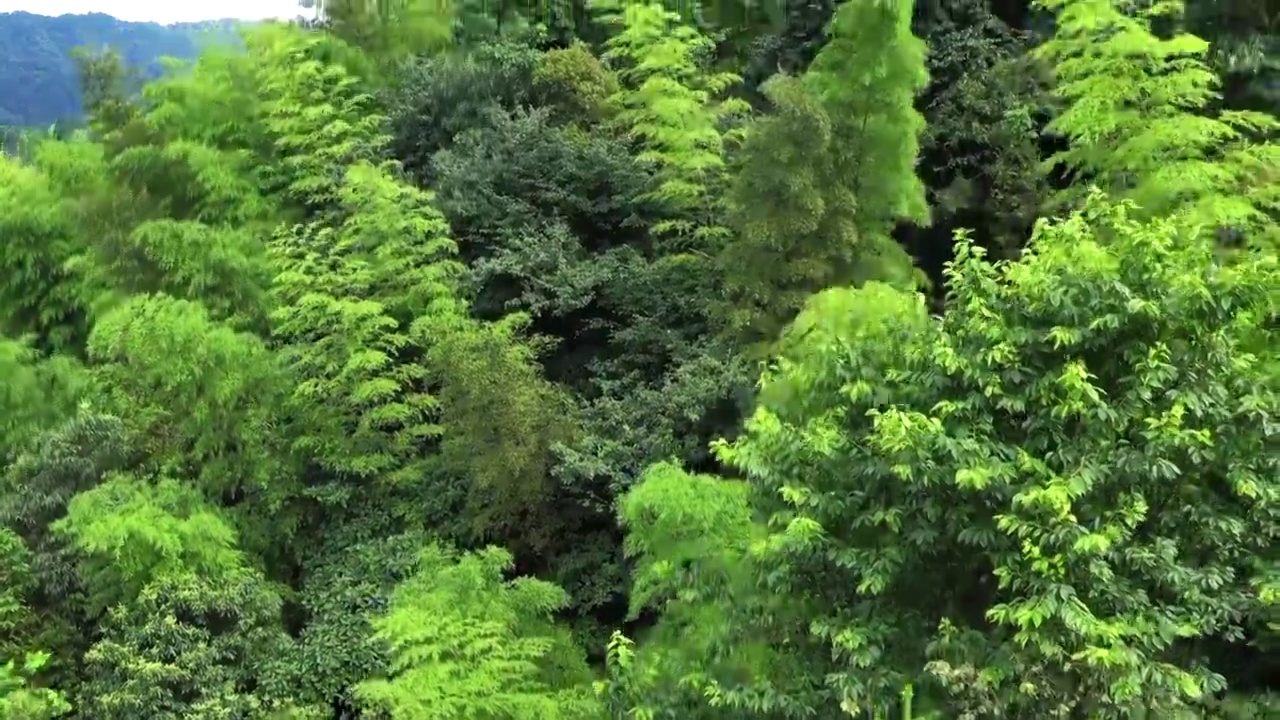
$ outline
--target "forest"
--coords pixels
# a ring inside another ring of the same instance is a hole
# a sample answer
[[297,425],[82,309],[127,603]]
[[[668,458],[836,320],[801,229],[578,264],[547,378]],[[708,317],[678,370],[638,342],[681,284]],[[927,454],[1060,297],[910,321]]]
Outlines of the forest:
[[1280,15],[1274,0],[723,0],[705,4],[606,1],[328,0],[317,22],[264,22],[143,84],[118,49],[95,47],[75,53],[85,127],[32,133],[0,162],[0,718],[30,720],[980,720],[1259,720],[1280,716]]

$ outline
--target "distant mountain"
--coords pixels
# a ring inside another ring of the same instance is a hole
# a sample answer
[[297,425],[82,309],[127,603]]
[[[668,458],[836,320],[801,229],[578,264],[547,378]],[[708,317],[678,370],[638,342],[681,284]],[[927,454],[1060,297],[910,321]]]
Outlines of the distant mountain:
[[129,66],[140,68],[146,76],[156,76],[161,68],[159,59],[166,56],[184,59],[194,58],[205,43],[213,39],[233,37],[238,23],[232,20],[166,25],[123,21],[101,13],[52,17],[20,12],[0,13],[0,126],[46,127],[56,122],[78,120],[82,114],[77,71],[71,56],[72,49],[82,46],[100,48],[105,45],[116,48]]

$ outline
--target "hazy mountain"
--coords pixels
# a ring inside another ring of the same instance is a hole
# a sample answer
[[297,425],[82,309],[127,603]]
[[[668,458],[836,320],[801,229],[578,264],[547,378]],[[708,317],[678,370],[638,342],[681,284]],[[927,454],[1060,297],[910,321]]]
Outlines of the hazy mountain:
[[76,68],[70,52],[78,46],[100,47],[107,45],[116,47],[129,65],[141,68],[146,75],[153,76],[160,71],[159,59],[166,56],[185,59],[195,57],[201,45],[213,39],[231,36],[237,23],[231,20],[169,25],[123,21],[101,13],[52,17],[22,12],[0,13],[0,126],[47,126],[56,122],[77,119],[82,114]]

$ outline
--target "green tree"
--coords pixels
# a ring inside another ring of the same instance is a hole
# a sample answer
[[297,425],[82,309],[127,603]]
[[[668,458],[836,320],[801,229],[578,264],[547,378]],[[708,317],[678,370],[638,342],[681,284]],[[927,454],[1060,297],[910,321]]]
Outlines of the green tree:
[[79,494],[96,486],[107,472],[118,470],[129,461],[127,434],[119,419],[83,410],[46,427],[22,446],[21,452],[12,454],[0,478],[0,522],[20,538],[28,553],[30,576],[21,571],[12,578],[14,591],[21,589],[26,608],[32,610],[34,623],[28,628],[35,634],[27,637],[29,648],[45,648],[50,654],[41,668],[42,679],[73,692],[80,655],[88,646],[88,635],[82,630],[91,626],[94,610],[86,597],[84,581],[77,572],[79,558],[62,535],[49,527],[66,515],[70,502]]
[[0,529],[0,585],[3,589],[0,599],[0,636],[4,639],[0,644],[0,661],[10,662],[20,658],[24,654],[37,626],[37,619],[27,604],[29,597],[36,588],[37,582],[32,567],[32,554],[22,538],[10,529]]
[[928,122],[921,135],[921,152],[917,171],[927,186],[935,222],[930,228],[912,233],[921,237],[910,245],[920,256],[921,265],[935,281],[935,257],[949,258],[951,228],[972,228],[975,240],[1001,257],[1014,257],[1028,237],[1048,190],[1048,181],[1038,170],[1041,152],[1041,125],[1050,105],[1048,72],[1027,54],[1032,45],[1030,34],[985,0],[933,0],[918,7],[913,23],[917,33],[928,45],[929,84],[916,102]]
[[0,287],[0,332],[11,336],[33,333],[42,347],[53,349],[74,349],[83,332],[83,312],[74,281],[64,266],[77,250],[77,237],[73,222],[74,216],[41,173],[5,157],[0,157],[0,233],[4,238],[5,248],[0,264],[5,281]]
[[927,223],[930,215],[923,186],[915,171],[924,117],[914,108],[915,97],[927,84],[924,43],[911,32],[911,2],[846,2],[837,9],[828,31],[830,38],[801,77],[778,75],[762,88],[776,111],[760,118],[749,131],[733,193],[735,240],[726,247],[722,259],[733,300],[727,315],[752,343],[770,343],[812,293],[829,287],[880,279],[910,287],[916,280],[911,259],[890,235],[899,222]]
[[89,340],[88,353],[104,392],[99,406],[123,419],[129,427],[136,447],[147,455],[146,464],[158,472],[190,477],[211,498],[251,497],[263,504],[259,512],[270,514],[287,490],[289,463],[280,453],[280,440],[269,431],[281,421],[280,404],[287,391],[286,378],[260,339],[211,320],[201,304],[160,295],[135,295],[98,322]]
[[100,610],[129,603],[155,579],[187,571],[215,580],[232,574],[243,562],[234,528],[189,485],[165,477],[154,483],[130,475],[119,474],[108,477],[100,484],[75,496],[69,504],[66,516],[51,524],[49,529],[69,537],[73,546],[81,553],[82,574]]
[[[615,637],[610,645],[610,698],[619,717],[662,717],[715,718],[764,716],[784,718],[805,717],[814,706],[796,697],[809,695],[805,686],[818,680],[792,651],[791,639],[774,631],[779,617],[794,614],[794,607],[757,593],[753,546],[766,537],[765,527],[755,521],[750,484],[706,475],[690,475],[668,462],[650,467],[637,484],[619,501],[619,515],[627,530],[626,551],[634,566],[630,611],[632,619],[647,611],[661,611],[659,623],[643,635],[639,647],[628,646],[626,638]],[[776,619],[773,627],[758,622],[761,615]]]
[[[782,720],[847,717],[1142,717],[1255,720],[1275,715],[1277,632],[1277,268],[1270,116],[1256,112],[1267,75],[1249,69],[1250,89],[1223,62],[1254,3],[1192,4],[1186,27],[1208,33],[1209,53],[1149,4],[1043,0],[1036,15],[1023,3],[879,0],[699,3],[337,1],[323,22],[261,22],[137,88],[131,44],[84,55],[87,130],[35,139],[0,164],[0,680],[0,716],[316,720],[328,717]],[[1027,233],[1050,182],[1077,211]],[[1224,253],[1202,228],[1251,237],[1252,251]],[[1029,43],[1047,7],[1059,13],[1038,54]],[[1056,149],[1071,173],[1027,172]],[[1047,109],[1059,109],[1051,134],[1038,136]],[[1043,100],[1052,70],[1060,108]],[[912,291],[928,275],[929,300]]]
[[38,673],[48,660],[47,653],[34,653],[26,655],[20,668],[12,659],[0,668],[0,716],[33,720],[45,720],[66,715],[71,712],[72,706],[59,691],[47,688],[31,688],[23,676]]
[[[412,66],[396,100],[397,153],[408,153],[419,182],[429,182],[456,238],[473,316],[497,320],[513,312],[529,314],[529,333],[538,338],[541,373],[571,394],[579,427],[569,434],[551,423],[541,437],[530,437],[529,448],[558,437],[544,479],[505,473],[501,454],[479,453],[489,477],[509,476],[476,506],[490,511],[519,504],[520,498],[541,498],[545,507],[529,502],[520,514],[486,512],[505,521],[502,542],[515,552],[522,567],[539,568],[573,595],[575,615],[586,616],[594,650],[603,647],[612,619],[625,578],[612,503],[648,463],[671,456],[707,463],[706,441],[731,427],[737,416],[734,393],[745,385],[746,372],[714,338],[711,306],[719,293],[715,270],[676,241],[659,243],[650,229],[665,218],[682,216],[646,198],[657,185],[649,166],[636,161],[632,142],[611,123],[616,114],[607,104],[584,114],[584,102],[604,102],[623,86],[583,45],[541,54],[507,40],[452,59],[436,58]],[[493,392],[531,399],[527,406],[562,407],[539,399],[541,391],[513,392],[499,382],[470,397],[473,407],[489,406]],[[456,436],[449,454],[472,452],[467,435]],[[484,336],[458,336],[461,343],[484,348]],[[488,363],[500,353],[474,355]],[[496,369],[482,374],[508,378]],[[510,467],[536,468],[522,461]]]
[[233,526],[190,485],[163,478],[155,482],[123,474],[107,478],[103,483],[74,497],[65,516],[49,527],[69,538],[80,554],[80,571],[85,581],[92,609],[103,616],[103,634],[85,654],[86,672],[78,703],[96,716],[107,718],[135,717],[140,714],[158,718],[215,717],[270,708],[270,700],[255,695],[256,678],[270,659],[277,657],[288,642],[280,622],[280,597],[247,562]]
[[816,297],[783,339],[778,364],[765,377],[759,405],[743,436],[720,451],[752,483],[755,511],[768,520],[769,535],[754,551],[760,591],[799,610],[754,615],[752,633],[789,635],[809,671],[824,678],[825,692],[804,702],[860,707],[885,703],[904,685],[932,676],[948,688],[953,711],[1122,717],[1137,707],[1172,714],[1193,709],[1224,686],[1224,677],[1206,662],[1211,645],[1258,632],[1267,618],[1272,567],[1264,557],[1277,532],[1276,454],[1267,451],[1277,400],[1274,348],[1257,355],[1257,324],[1273,310],[1278,261],[1271,255],[1223,267],[1210,244],[1195,239],[1175,220],[1134,221],[1131,207],[1093,198],[1083,214],[1042,226],[1019,262],[992,265],[963,237],[949,275],[950,307],[940,320],[929,318],[922,301],[874,283],[860,290],[833,289]]
[[243,571],[225,575],[182,573],[161,576],[145,587],[135,599],[112,609],[104,620],[102,636],[85,655],[86,679],[81,689],[80,705],[93,716],[114,720],[144,716],[167,720],[185,718],[263,717],[272,710],[288,707],[258,683],[264,668],[287,651],[289,641],[280,624],[280,597],[255,574]]
[[90,128],[101,137],[109,136],[125,128],[137,117],[139,109],[132,101],[141,83],[136,68],[128,67],[118,51],[110,46],[100,48],[77,48],[71,52],[79,74],[82,99],[85,111],[92,118]]
[[[319,539],[299,559],[302,571],[307,580],[295,598],[311,618],[287,653],[269,667],[266,679],[272,686],[286,688],[300,703],[329,706],[337,699],[344,708],[357,709],[361,704],[355,696],[356,685],[370,678],[384,676],[390,671],[391,648],[376,635],[372,622],[387,610],[394,588],[418,571],[418,557],[429,540],[420,532],[399,532],[400,526],[380,492],[377,503],[364,499],[341,512],[329,511],[328,520],[318,531]],[[408,509],[429,517],[438,514],[433,507],[442,504],[439,497],[426,497]],[[437,528],[445,533],[453,530],[440,524]]]
[[1160,2],[1136,11],[1110,0],[1039,0],[1037,6],[1058,12],[1055,36],[1036,50],[1038,56],[1052,63],[1056,79],[1055,91],[1065,105],[1047,129],[1068,138],[1069,147],[1045,161],[1048,168],[1062,166],[1075,175],[1075,182],[1065,193],[1065,200],[1079,199],[1090,183],[1131,199],[1154,217],[1186,209],[1191,222],[1201,223],[1208,232],[1241,232],[1252,243],[1274,242],[1275,211],[1280,201],[1274,168],[1280,165],[1280,146],[1268,140],[1280,126],[1275,115],[1245,110],[1211,111],[1218,98],[1219,78],[1206,61],[1208,42],[1183,31],[1165,40],[1153,32],[1152,23],[1182,11],[1182,2]]
[[496,547],[460,557],[432,545],[423,550],[418,573],[397,589],[388,615],[374,621],[379,637],[390,643],[394,654],[389,678],[364,681],[356,692],[372,707],[387,708],[393,718],[461,718],[482,716],[510,720],[548,718],[556,720],[599,717],[599,709],[589,682],[590,674],[569,637],[552,625],[551,614],[565,606],[569,598],[559,587],[529,577],[504,582],[502,576],[511,566],[511,554]]
[[371,59],[390,64],[411,56],[440,51],[450,47],[454,34],[457,3],[452,0],[323,0],[323,18],[330,32],[366,53]]
[[618,109],[616,121],[641,148],[637,159],[654,167],[654,188],[640,199],[657,203],[667,214],[652,231],[677,247],[713,253],[728,232],[722,225],[726,138],[721,127],[748,108],[741,100],[720,97],[741,79],[731,73],[707,71],[700,62],[714,44],[693,28],[681,23],[680,16],[656,4],[628,4],[620,14],[621,30],[608,41],[604,59],[616,67],[623,86],[611,99]]

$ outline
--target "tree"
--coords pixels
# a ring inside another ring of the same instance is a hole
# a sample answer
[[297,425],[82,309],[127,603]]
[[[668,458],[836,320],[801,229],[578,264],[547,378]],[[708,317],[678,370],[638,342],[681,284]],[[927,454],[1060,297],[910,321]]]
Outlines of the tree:
[[7,280],[0,289],[0,331],[8,335],[34,334],[42,346],[59,349],[74,348],[83,331],[83,308],[78,298],[74,280],[64,267],[77,248],[72,216],[46,178],[37,171],[0,156],[0,232],[5,238],[5,250],[0,268]]
[[46,720],[68,714],[73,708],[59,691],[47,688],[31,688],[23,676],[38,672],[48,660],[48,655],[44,653],[34,653],[26,656],[20,669],[13,660],[9,660],[4,666],[0,666],[0,712],[4,717],[27,718],[34,720]]
[[680,16],[656,4],[628,5],[614,21],[623,23],[621,31],[609,39],[604,59],[616,66],[623,85],[612,98],[618,109],[617,122],[640,147],[639,160],[653,166],[655,187],[639,199],[652,201],[664,209],[665,217],[654,226],[654,233],[679,247],[708,253],[719,247],[728,229],[721,227],[726,140],[722,127],[747,109],[742,100],[718,98],[740,80],[735,74],[707,72],[700,63],[712,46],[711,41],[680,21]]
[[583,681],[591,677],[568,636],[551,626],[551,614],[564,607],[568,598],[561,588],[529,577],[505,582],[501,575],[510,567],[511,555],[497,547],[461,557],[437,547],[424,548],[418,573],[397,589],[388,615],[373,622],[380,638],[390,643],[394,654],[389,678],[365,680],[356,691],[372,708],[386,708],[393,718],[427,718],[443,720],[481,716],[514,720],[534,717],[565,720],[600,717],[590,685]]
[[914,169],[924,120],[914,106],[915,96],[927,85],[924,44],[911,33],[912,4],[896,2],[850,2],[838,6],[828,31],[830,38],[800,78],[780,74],[762,87],[777,112],[761,117],[749,130],[732,197],[737,238],[725,248],[720,263],[727,273],[732,302],[727,311],[732,323],[750,343],[769,345],[812,293],[830,287],[878,279],[909,287],[917,281],[911,259],[889,234],[899,222],[927,223],[929,212],[923,186]]
[[449,47],[453,38],[457,2],[450,0],[328,0],[321,2],[320,17],[334,35],[362,50],[373,60],[392,64],[406,57],[439,51]]
[[1039,0],[1038,7],[1058,11],[1055,36],[1035,51],[1039,57],[1054,63],[1057,95],[1065,102],[1062,111],[1048,126],[1049,131],[1065,136],[1071,145],[1046,161],[1047,168],[1061,166],[1080,178],[1065,195],[1079,197],[1089,182],[1132,199],[1146,212],[1158,217],[1189,208],[1188,219],[1215,233],[1237,233],[1254,243],[1273,243],[1277,202],[1274,168],[1280,165],[1280,147],[1268,139],[1280,126],[1273,115],[1245,110],[1208,111],[1218,99],[1219,78],[1206,62],[1207,42],[1184,31],[1163,40],[1152,31],[1152,23],[1182,10],[1182,2],[1161,2],[1129,13],[1113,0]]
[[200,303],[158,295],[135,295],[96,323],[87,350],[104,393],[97,398],[100,407],[125,421],[136,448],[146,454],[145,465],[154,472],[187,475],[210,498],[241,499],[247,497],[264,504],[253,511],[267,516],[287,491],[289,463],[280,454],[280,441],[267,431],[282,421],[281,404],[286,392],[285,377],[259,338],[212,321]]
[[166,719],[263,715],[289,706],[258,683],[264,669],[287,652],[289,641],[280,624],[280,597],[254,573],[239,572],[224,576],[183,573],[160,576],[145,587],[133,601],[114,607],[104,620],[103,635],[85,654],[86,680],[81,690],[80,705],[96,717],[119,719],[145,716]]
[[[977,672],[976,681],[956,687],[958,707],[1063,716],[1120,717],[1136,706],[1174,713],[1193,707],[1223,687],[1223,676],[1205,663],[1208,646],[1260,631],[1267,617],[1272,569],[1260,555],[1277,532],[1273,417],[1279,400],[1273,342],[1259,356],[1255,328],[1271,311],[1279,266],[1271,254],[1226,267],[1175,219],[1135,221],[1132,207],[1093,197],[1083,211],[1057,223],[1042,223],[1024,258],[991,266],[964,237],[949,273],[949,310],[939,321],[929,318],[921,301],[876,284],[860,290],[833,289],[816,297],[783,340],[778,366],[765,377],[760,405],[741,439],[720,449],[726,461],[745,472],[770,533],[757,555],[762,592],[800,604],[805,631],[795,627],[806,663],[826,677],[827,704],[876,705],[929,669],[946,681],[964,667]],[[775,613],[754,618],[757,634],[769,629]]]

